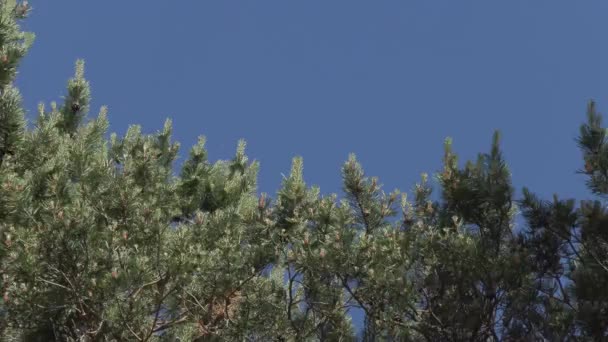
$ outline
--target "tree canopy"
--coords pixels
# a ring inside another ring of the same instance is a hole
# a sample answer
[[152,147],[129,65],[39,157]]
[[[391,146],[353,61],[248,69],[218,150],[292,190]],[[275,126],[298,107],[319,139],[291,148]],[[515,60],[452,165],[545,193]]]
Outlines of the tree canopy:
[[[142,134],[140,126],[132,126],[123,137],[108,134],[107,109],[101,108],[97,116],[88,118],[91,95],[82,60],[77,62],[62,103],[39,106],[36,121],[28,126],[19,91],[13,86],[17,67],[33,41],[33,35],[22,31],[18,23],[29,14],[29,3],[0,0],[0,329],[0,339],[8,341],[438,341],[603,341],[608,338],[608,213],[604,199],[608,194],[608,134],[594,103],[589,103],[586,122],[581,127],[578,141],[583,157],[579,172],[584,174],[593,200],[542,199],[526,188],[518,199],[501,149],[499,133],[494,133],[488,153],[480,153],[477,160],[460,164],[450,139],[446,139],[443,166],[431,179],[425,174],[411,192],[384,192],[378,178],[367,176],[354,154],[342,165],[343,195],[325,195],[304,181],[302,158],[297,157],[274,198],[256,191],[258,164],[247,157],[245,141],[240,141],[231,160],[208,161],[204,137],[195,145],[178,173],[174,173],[179,144],[173,141],[170,121],[156,134]],[[351,321],[352,310],[363,310],[366,322],[361,335]],[[517,227],[514,219],[521,214],[526,225]]]

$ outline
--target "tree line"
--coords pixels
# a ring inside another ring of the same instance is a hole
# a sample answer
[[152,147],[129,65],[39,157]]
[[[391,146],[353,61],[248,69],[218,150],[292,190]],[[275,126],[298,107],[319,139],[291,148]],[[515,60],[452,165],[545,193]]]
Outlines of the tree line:
[[[35,123],[27,126],[20,93],[13,85],[18,66],[33,41],[33,34],[22,31],[18,23],[29,14],[29,3],[0,0],[0,292],[0,339],[4,341],[588,341],[608,340],[608,214],[604,200],[608,192],[608,156],[607,131],[593,102],[588,105],[586,122],[581,125],[578,143],[583,157],[578,171],[586,175],[591,200],[541,199],[525,187],[518,199],[495,132],[488,151],[462,164],[446,138],[442,169],[431,179],[425,174],[411,192],[384,192],[378,178],[368,176],[353,154],[342,166],[343,196],[327,195],[304,182],[302,159],[297,157],[274,198],[256,191],[258,163],[249,160],[241,140],[232,159],[210,162],[202,136],[176,174],[174,170],[179,144],[173,141],[170,121],[156,134],[142,134],[140,126],[132,126],[123,137],[108,135],[107,109],[102,108],[96,117],[87,118],[91,96],[82,61],[78,61],[62,104],[40,105]],[[360,335],[351,321],[352,310],[362,310],[366,319]],[[514,218],[521,214],[526,224],[517,228]]]

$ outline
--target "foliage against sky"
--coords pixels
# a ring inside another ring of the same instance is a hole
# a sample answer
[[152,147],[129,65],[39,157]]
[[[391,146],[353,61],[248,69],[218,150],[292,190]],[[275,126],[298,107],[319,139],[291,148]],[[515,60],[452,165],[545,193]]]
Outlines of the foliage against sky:
[[[605,131],[594,103],[589,104],[587,122],[580,129],[579,145],[584,157],[580,169],[588,178],[588,188],[599,200],[579,203],[569,200],[543,201],[525,188],[521,199],[515,197],[510,173],[495,133],[488,152],[462,166],[448,138],[444,143],[443,169],[431,179],[425,173],[409,198],[399,191],[384,193],[378,179],[367,175],[353,154],[341,167],[343,198],[324,194],[304,181],[303,159],[297,157],[274,198],[257,192],[258,162],[248,160],[242,140],[231,160],[209,161],[203,136],[191,150],[178,175],[173,172],[180,145],[173,141],[171,120],[156,134],[142,134],[140,126],[131,126],[123,137],[108,134],[107,108],[101,108],[97,116],[89,115],[91,95],[82,60],[77,62],[62,103],[39,107],[37,119],[31,126],[26,125],[21,96],[13,84],[18,64],[32,43],[32,36],[21,31],[17,23],[29,12],[29,4],[0,1],[0,87],[0,231],[3,243],[0,250],[2,300],[0,330],[7,340],[105,341],[210,340],[348,341],[357,338],[349,311],[361,309],[366,315],[361,340],[459,341],[526,340],[603,340],[608,333],[608,292],[604,285],[608,277],[607,216],[602,200],[608,191],[608,150]],[[519,210],[528,222],[522,230],[514,230],[514,220]],[[430,196],[436,182],[437,200]]]

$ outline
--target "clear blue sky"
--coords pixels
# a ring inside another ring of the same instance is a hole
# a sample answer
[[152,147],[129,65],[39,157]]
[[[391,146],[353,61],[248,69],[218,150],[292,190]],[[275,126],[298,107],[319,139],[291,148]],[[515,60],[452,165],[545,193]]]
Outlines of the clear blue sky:
[[421,173],[439,171],[444,137],[452,136],[461,158],[474,158],[477,152],[488,150],[494,128],[503,131],[503,145],[517,190],[526,185],[546,197],[556,192],[567,197],[587,197],[582,177],[575,174],[581,159],[574,141],[589,98],[597,99],[600,110],[608,111],[608,47],[606,43],[608,0],[512,0],[508,1],[400,0],[370,1],[343,0],[269,1],[142,1],[31,0],[35,9],[25,26],[37,34],[37,41],[22,66],[18,81],[32,119],[38,102],[60,100],[77,58],[85,58],[93,92],[93,115],[102,104],[110,107],[111,130],[122,134],[130,124],[142,124],[147,133],[160,129],[167,116],[174,120],[174,138],[182,143],[182,158],[199,135],[207,135],[211,159],[232,158],[239,137],[249,142],[249,155],[261,162],[260,190],[274,194],[294,155],[304,156],[306,182],[319,185],[324,193],[340,192],[340,167],[351,151],[357,154],[369,174],[379,176],[387,189],[410,190]]
[[580,165],[580,156],[574,142],[588,99],[595,98],[608,113],[608,47],[606,43],[608,2],[604,0],[568,1],[549,0],[473,1],[395,1],[318,0],[296,1],[131,1],[33,0],[34,11],[25,26],[37,34],[37,41],[22,65],[18,81],[32,119],[38,102],[60,100],[76,59],[85,58],[93,92],[93,111],[102,105],[109,105],[112,132],[124,133],[129,124],[140,123],[148,133],[160,129],[166,117],[173,118],[175,138],[182,143],[182,157],[200,134],[206,135],[211,158],[231,158],[239,137],[248,140],[250,156],[261,161],[260,190],[274,194],[294,155],[304,156],[306,180],[327,192],[340,192],[340,167],[350,151],[356,153],[370,175],[378,175],[388,191],[396,187],[409,191],[422,173],[439,170],[444,137],[453,136],[456,150],[466,159],[488,149],[494,128],[502,130],[504,147],[517,189],[526,185],[546,196],[556,191],[566,196],[586,196],[581,177],[573,173]]

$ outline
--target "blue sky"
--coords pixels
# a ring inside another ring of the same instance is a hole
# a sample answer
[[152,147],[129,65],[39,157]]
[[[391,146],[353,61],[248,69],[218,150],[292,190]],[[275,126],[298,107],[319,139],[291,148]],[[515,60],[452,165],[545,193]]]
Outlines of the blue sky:
[[351,151],[357,154],[368,174],[379,176],[386,189],[410,190],[421,173],[439,171],[444,137],[451,136],[462,159],[474,158],[477,153],[489,149],[493,129],[502,130],[503,146],[518,191],[524,185],[546,197],[556,192],[566,197],[588,198],[582,176],[574,174],[582,160],[574,142],[588,99],[597,99],[600,110],[608,111],[608,46],[606,42],[608,4],[607,0],[409,1],[308,0],[304,1],[183,1],[133,0],[127,1],[33,0],[34,12],[24,26],[37,34],[37,41],[21,67],[18,81],[32,120],[38,103],[60,100],[77,58],[85,58],[93,92],[93,115],[101,105],[109,105],[111,130],[123,134],[130,124],[142,124],[145,132],[157,131],[168,116],[174,120],[174,138],[182,143],[181,160],[199,135],[206,135],[211,159],[232,157],[238,138],[246,138],[250,157],[261,161],[260,190],[274,194],[294,155],[304,156],[306,180],[326,193],[341,191],[340,167]]
[[340,192],[340,167],[350,151],[357,154],[369,174],[379,176],[386,189],[411,189],[421,173],[439,170],[444,137],[452,136],[461,158],[473,158],[477,152],[488,150],[493,129],[502,130],[504,147],[517,189],[526,185],[544,195],[586,196],[581,176],[574,173],[581,163],[574,141],[588,98],[597,99],[600,110],[608,107],[608,47],[606,42],[608,3],[603,0],[421,1],[283,1],[131,1],[33,0],[34,11],[24,26],[38,34],[36,43],[22,65],[18,81],[32,118],[38,101],[60,100],[76,59],[85,58],[94,96],[93,109],[108,104],[112,131],[124,133],[129,124],[140,123],[148,133],[160,129],[166,117],[173,118],[175,138],[182,143],[182,157],[200,134],[206,135],[211,158],[231,158],[239,137],[248,140],[250,156],[261,162],[260,190],[274,194],[294,155],[304,156],[306,180],[327,192]]

